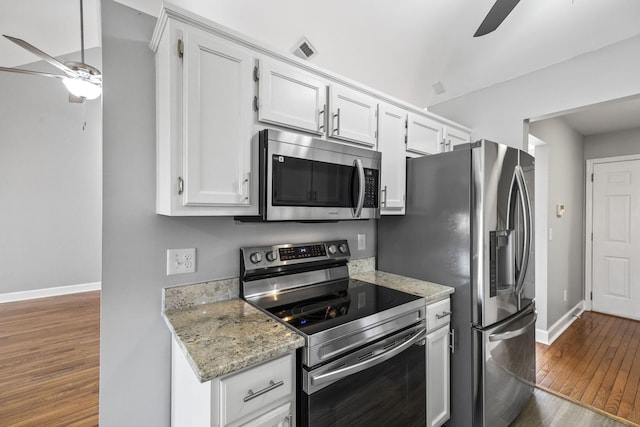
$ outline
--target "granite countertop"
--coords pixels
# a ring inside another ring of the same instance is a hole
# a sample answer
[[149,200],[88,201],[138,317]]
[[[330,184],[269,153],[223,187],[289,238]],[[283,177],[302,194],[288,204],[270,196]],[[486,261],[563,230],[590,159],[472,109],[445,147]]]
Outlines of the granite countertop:
[[[163,317],[200,381],[205,382],[222,375],[262,363],[304,346],[305,342],[303,337],[281,323],[239,298],[239,281],[235,278],[197,284],[165,288],[163,296]],[[349,273],[352,278],[373,283],[424,297],[427,303],[445,298],[454,292],[454,288],[433,283],[375,270],[375,258],[352,260],[349,264]]]
[[185,308],[165,311],[164,316],[170,329],[173,333],[200,381],[205,382],[219,376],[264,362],[283,355],[304,345],[304,338],[285,326],[238,298],[214,302]]
[[385,272],[376,270],[375,267],[375,258],[354,259],[349,262],[349,274],[351,278],[364,281],[391,288],[419,296],[424,297],[427,303],[439,300],[447,297],[451,294],[455,292],[455,288],[439,284]]

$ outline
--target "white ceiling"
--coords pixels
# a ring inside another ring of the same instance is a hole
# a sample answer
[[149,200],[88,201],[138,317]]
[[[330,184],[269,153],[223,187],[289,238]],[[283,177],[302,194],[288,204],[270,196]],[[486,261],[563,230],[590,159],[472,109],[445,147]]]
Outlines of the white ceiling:
[[590,106],[579,111],[566,114],[561,116],[567,121],[571,127],[583,135],[586,136],[633,129],[640,127],[640,97],[632,97],[632,98]]
[[[495,0],[406,0],[395,2],[383,0],[173,0],[174,4],[250,36],[281,51],[289,51],[302,36],[306,36],[320,53],[310,60],[318,65],[420,106],[424,107],[519,76],[640,34],[640,0],[522,0],[496,31],[480,38],[471,37]],[[79,0],[1,0],[0,5],[0,32],[22,38],[51,55],[56,56],[79,50]],[[13,66],[33,62],[35,57],[2,37],[0,41],[0,66]],[[98,46],[98,0],[85,0],[85,26],[86,48]],[[141,11],[157,16],[162,4],[162,0],[117,0]],[[438,96],[431,85],[440,81],[446,91]]]

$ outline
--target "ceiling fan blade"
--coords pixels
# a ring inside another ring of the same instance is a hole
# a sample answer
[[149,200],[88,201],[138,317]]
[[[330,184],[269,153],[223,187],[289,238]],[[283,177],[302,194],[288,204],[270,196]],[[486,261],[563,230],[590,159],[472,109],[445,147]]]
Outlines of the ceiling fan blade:
[[71,77],[79,77],[78,73],[61,62],[42,51],[25,41],[21,39],[6,35],[4,37],[15,43],[25,49],[29,51],[43,60],[58,68],[64,72]]
[[0,71],[4,71],[18,73],[36,75],[47,77],[62,79],[67,78],[67,76],[40,72],[29,70],[20,69],[14,68],[0,67]]
[[519,2],[521,0],[497,0],[477,30],[473,37],[477,37],[485,35],[495,30],[511,12]]

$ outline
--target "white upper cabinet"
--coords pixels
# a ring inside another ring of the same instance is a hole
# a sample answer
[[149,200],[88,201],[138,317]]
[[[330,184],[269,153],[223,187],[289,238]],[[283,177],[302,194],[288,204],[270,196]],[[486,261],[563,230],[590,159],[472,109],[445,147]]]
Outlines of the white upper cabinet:
[[457,145],[466,143],[470,142],[471,138],[470,133],[465,131],[450,127],[445,128],[445,150],[450,151]]
[[413,113],[408,113],[407,138],[406,150],[411,153],[423,155],[430,154],[440,153],[444,144],[442,131],[443,127],[441,123],[433,119]]
[[381,215],[401,215],[405,213],[406,173],[405,143],[407,116],[406,111],[386,103],[379,103],[378,133],[378,149],[382,154],[381,179]]
[[185,168],[184,205],[249,205],[248,181],[250,172],[250,138],[251,112],[250,107],[251,97],[250,86],[245,82],[250,81],[252,69],[252,57],[244,51],[230,46],[194,31],[184,33],[185,138]]
[[409,113],[407,136],[407,144],[406,149],[408,153],[422,155],[436,154],[442,152],[451,151],[455,145],[470,142],[470,133],[447,125],[445,120],[441,121],[436,118],[432,118],[412,113]]
[[331,84],[329,88],[330,96],[330,107],[331,113],[329,117],[328,125],[330,130],[329,134],[331,138],[358,143],[373,148],[376,146],[376,130],[377,100],[370,96],[350,88],[337,84]]
[[322,81],[311,74],[290,65],[268,60],[260,60],[257,70],[258,86],[258,93],[257,104],[259,121],[288,127],[321,135],[325,134],[327,87]]
[[254,60],[247,51],[226,42],[197,28],[169,20],[164,28],[156,53],[158,150],[157,157],[157,212],[166,215],[251,215],[257,213],[257,205],[251,197],[251,149],[252,97],[251,82]]

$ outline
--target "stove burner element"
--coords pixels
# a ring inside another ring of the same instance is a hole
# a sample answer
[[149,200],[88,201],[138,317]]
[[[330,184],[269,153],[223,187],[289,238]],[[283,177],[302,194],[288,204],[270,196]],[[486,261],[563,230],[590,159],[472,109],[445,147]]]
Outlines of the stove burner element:
[[334,294],[322,298],[301,302],[291,306],[278,307],[271,312],[275,315],[292,326],[307,326],[311,325],[342,316],[348,313],[351,300],[350,296],[345,292]]

